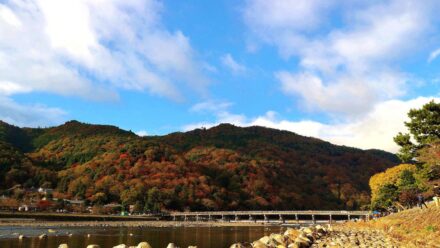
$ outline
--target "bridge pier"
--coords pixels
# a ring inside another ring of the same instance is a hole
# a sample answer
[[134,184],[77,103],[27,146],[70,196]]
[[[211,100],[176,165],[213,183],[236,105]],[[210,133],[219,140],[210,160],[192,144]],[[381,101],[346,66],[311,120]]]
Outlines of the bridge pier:
[[281,214],[279,215],[279,219],[281,223],[285,223],[285,220]]
[[270,222],[272,217],[275,221],[278,214],[278,222],[287,223],[287,220],[294,220],[297,225],[301,224],[303,220],[307,220],[311,223],[316,224],[322,217],[329,216],[327,220],[330,224],[334,223],[337,219],[344,219],[349,221],[353,220],[352,216],[356,217],[359,216],[365,220],[371,218],[368,211],[316,211],[309,210],[305,211],[217,211],[195,212],[174,212],[167,216],[167,219],[175,221],[204,221],[208,219],[212,221],[216,220],[221,221],[238,221],[247,219],[246,216],[248,216],[249,221],[258,222],[262,217],[264,222]]

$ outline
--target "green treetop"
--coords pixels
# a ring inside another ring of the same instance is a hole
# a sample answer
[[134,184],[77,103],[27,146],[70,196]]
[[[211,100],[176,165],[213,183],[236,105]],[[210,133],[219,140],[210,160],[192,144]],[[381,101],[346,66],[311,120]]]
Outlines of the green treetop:
[[[431,101],[426,104],[420,109],[411,109],[408,114],[410,121],[405,123],[405,125],[411,134],[404,134],[399,132],[397,136],[394,137],[394,141],[401,147],[398,154],[399,158],[404,162],[412,161],[417,155],[417,151],[428,144],[440,139],[440,104]],[[412,142],[413,139],[416,143]]]

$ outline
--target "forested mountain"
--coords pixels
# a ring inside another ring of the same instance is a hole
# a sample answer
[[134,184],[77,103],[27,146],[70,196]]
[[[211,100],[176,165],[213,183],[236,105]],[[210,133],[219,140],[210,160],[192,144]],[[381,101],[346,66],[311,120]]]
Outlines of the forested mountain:
[[93,204],[116,202],[135,205],[137,209],[156,210],[161,209],[165,210],[288,209],[355,209],[369,203],[369,192],[368,181],[370,176],[398,163],[398,159],[393,154],[376,150],[363,150],[335,145],[318,139],[300,136],[295,133],[260,127],[243,128],[225,124],[208,129],[198,129],[184,133],[175,133],[163,136],[141,137],[113,126],[93,125],[72,121],[57,127],[38,129],[13,127],[4,122],[0,123],[0,186],[3,190],[20,183],[26,187],[55,187],[57,197],[86,199]]

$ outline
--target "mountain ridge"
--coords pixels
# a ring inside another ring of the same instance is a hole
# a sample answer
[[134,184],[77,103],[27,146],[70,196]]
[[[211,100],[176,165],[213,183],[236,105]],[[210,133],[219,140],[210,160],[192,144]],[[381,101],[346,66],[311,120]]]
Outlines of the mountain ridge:
[[26,159],[32,180],[18,173],[20,165],[7,165],[8,153],[0,155],[0,169],[0,178],[11,185],[15,183],[37,187],[43,185],[55,188],[57,196],[67,198],[83,198],[94,204],[121,202],[125,204],[135,204],[142,209],[191,209],[195,210],[220,209],[283,209],[292,208],[303,209],[320,207],[357,209],[369,202],[368,177],[398,163],[396,156],[381,150],[368,150],[334,145],[328,142],[286,131],[255,126],[242,128],[229,124],[223,124],[207,129],[197,129],[187,132],[177,132],[166,135],[140,137],[130,131],[126,131],[114,126],[86,124],[76,121],[69,121],[62,125],[48,128],[20,128],[0,122],[0,140],[18,150]]

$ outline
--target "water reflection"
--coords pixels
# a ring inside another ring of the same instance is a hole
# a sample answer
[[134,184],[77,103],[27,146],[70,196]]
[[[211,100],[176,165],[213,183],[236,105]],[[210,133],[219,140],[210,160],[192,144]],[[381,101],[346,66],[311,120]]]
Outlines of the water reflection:
[[[186,247],[190,245],[195,245],[201,248],[222,248],[227,247],[236,242],[249,242],[258,239],[266,234],[283,232],[285,228],[279,227],[266,227],[263,226],[259,227],[153,227],[131,228],[124,227],[116,228],[104,228],[100,227],[94,228],[57,228],[55,233],[48,233],[46,229],[13,228],[15,229],[1,228],[0,232],[0,248],[55,248],[62,243],[67,243],[69,247],[78,248],[86,247],[89,244],[98,244],[103,248],[115,246],[119,244],[136,245],[142,241],[146,241],[150,243],[153,248],[165,247],[169,243],[174,243],[180,247]],[[46,239],[39,239],[38,234],[45,233],[49,235]],[[28,237],[22,240],[18,240],[18,233],[23,234]],[[66,234],[72,233],[71,238]]]

